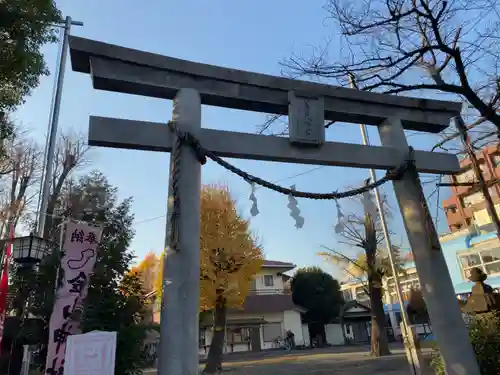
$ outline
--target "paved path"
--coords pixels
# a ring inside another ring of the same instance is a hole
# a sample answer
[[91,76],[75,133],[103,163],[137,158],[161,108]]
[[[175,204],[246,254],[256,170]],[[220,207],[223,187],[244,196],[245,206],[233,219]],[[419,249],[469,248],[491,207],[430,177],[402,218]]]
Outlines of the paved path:
[[[370,352],[370,345],[350,345],[348,346],[335,346],[323,348],[296,350],[289,352],[282,350],[268,350],[257,352],[239,352],[224,354],[223,358],[223,362],[239,362],[251,360],[260,360],[278,357],[295,356],[307,356],[313,354],[338,353],[353,353]],[[403,348],[401,343],[395,342],[397,343],[390,343],[389,345],[391,352],[393,352]],[[205,363],[206,359],[205,356],[201,356],[199,363]]]
[[373,375],[377,374],[392,375],[407,375],[409,371],[406,359],[401,351],[394,351],[393,355],[389,357],[375,358],[370,357],[367,353],[335,353],[315,354],[274,358],[252,361],[229,363],[225,363],[226,373],[236,375],[276,375],[280,373],[291,375],[301,375],[305,374],[322,375]]
[[[360,347],[361,351],[323,351],[319,350],[309,351],[302,351],[252,359],[235,358],[234,362],[228,355],[225,361],[223,374],[234,375],[277,375],[281,373],[288,375],[399,375],[409,375],[409,368],[402,349],[392,349],[392,355],[387,357],[375,358],[370,357],[368,352],[364,351]],[[156,370],[151,370],[145,375],[156,375]],[[200,369],[205,365],[201,364]]]

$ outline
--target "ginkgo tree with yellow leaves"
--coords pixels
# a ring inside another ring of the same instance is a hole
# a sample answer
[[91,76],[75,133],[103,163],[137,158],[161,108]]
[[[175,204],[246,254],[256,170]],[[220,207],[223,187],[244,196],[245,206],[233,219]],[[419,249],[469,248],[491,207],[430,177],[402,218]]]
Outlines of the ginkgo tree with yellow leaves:
[[158,271],[155,278],[154,285],[154,289],[156,293],[156,296],[157,300],[161,300],[161,297],[163,285],[163,275],[164,269],[165,251],[163,251],[160,255],[158,261]]
[[146,255],[139,263],[131,269],[132,272],[136,272],[142,283],[143,288],[145,292],[150,292],[155,290],[156,285],[156,281],[160,273],[160,260],[156,254],[152,250],[146,254]]
[[240,216],[237,211],[236,202],[232,199],[229,189],[225,186],[217,186],[211,185],[202,187],[201,198],[200,281],[200,311],[212,310],[214,318],[213,334],[205,369],[205,373],[216,373],[221,367],[222,355],[227,312],[228,308],[240,307],[244,302],[254,275],[259,271],[263,263],[263,252],[255,237],[250,233],[249,222]]

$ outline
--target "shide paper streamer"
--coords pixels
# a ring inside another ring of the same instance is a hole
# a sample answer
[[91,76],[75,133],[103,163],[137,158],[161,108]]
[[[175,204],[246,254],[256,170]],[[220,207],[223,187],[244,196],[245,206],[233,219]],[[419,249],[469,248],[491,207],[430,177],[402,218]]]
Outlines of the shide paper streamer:
[[[362,203],[364,210],[365,213],[369,214],[373,218],[375,218],[377,214],[377,209],[374,202],[373,201],[373,197],[371,191],[367,191],[362,194]],[[370,180],[371,179],[367,179],[365,182],[366,185],[369,184]]]
[[342,211],[339,203],[337,199],[335,202],[336,203],[337,215],[337,223],[335,227],[335,233],[338,234],[342,233],[344,230],[344,215]]
[[[289,194],[288,199],[289,202],[287,206],[290,211],[290,215],[295,221],[295,228],[300,229],[304,226],[305,220],[300,214],[300,210],[298,207],[298,202],[296,198],[291,194]],[[251,192],[248,199],[252,202],[250,213],[252,217],[259,215],[258,203],[257,198],[255,193],[256,189],[256,184],[250,181]],[[345,224],[344,221],[344,215],[338,200],[335,200],[336,205],[337,217],[337,223],[335,226],[335,231],[338,235],[343,232]],[[295,192],[297,186],[293,185],[289,188]]]
[[254,183],[250,183],[251,187],[251,193],[249,197],[249,200],[252,201],[252,206],[250,210],[250,214],[254,217],[258,215],[259,213],[259,211],[257,203],[257,199],[255,193],[256,188]]
[[[290,210],[290,215],[295,221],[295,227],[298,229],[302,228],[304,224],[304,219],[300,214],[300,210],[298,207],[298,203],[295,197],[291,194],[288,196],[289,203],[287,206]],[[295,190],[295,184],[290,187],[291,190]]]

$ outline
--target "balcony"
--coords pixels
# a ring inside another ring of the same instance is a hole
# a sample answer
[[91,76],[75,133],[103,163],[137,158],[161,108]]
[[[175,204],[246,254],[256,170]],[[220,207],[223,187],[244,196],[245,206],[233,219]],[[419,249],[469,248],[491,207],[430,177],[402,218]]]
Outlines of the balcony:
[[447,222],[450,227],[453,226],[460,225],[464,228],[466,226],[465,219],[468,218],[470,219],[472,217],[472,213],[470,208],[466,208],[465,210],[464,208],[464,214],[463,214],[459,211],[458,210],[454,212],[450,211],[446,212],[446,214]]
[[264,289],[250,289],[248,294],[251,295],[265,295],[284,294],[291,294],[291,291],[283,289],[271,289],[265,288],[267,289],[262,288]]
[[[465,196],[471,193],[474,187],[475,186],[456,186],[454,187],[455,191],[455,194],[458,196]],[[473,180],[474,183],[477,183],[477,180]]]

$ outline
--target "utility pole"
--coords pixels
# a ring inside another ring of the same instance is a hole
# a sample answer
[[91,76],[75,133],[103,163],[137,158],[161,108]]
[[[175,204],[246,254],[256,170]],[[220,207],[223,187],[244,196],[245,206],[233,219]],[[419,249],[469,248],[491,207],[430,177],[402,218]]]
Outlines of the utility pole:
[[[374,190],[375,201],[379,212],[382,229],[384,236],[388,255],[394,280],[394,285],[401,312],[402,326],[402,334],[404,343],[406,348],[410,354],[409,357],[411,360],[410,366],[414,374],[417,375],[416,364],[418,364],[418,356],[416,359],[416,355],[414,341],[410,337],[412,334],[408,315],[405,308],[404,299],[402,294],[400,281],[397,267],[395,262],[392,244],[388,229],[386,217],[383,207],[383,203],[377,186]],[[359,124],[360,128],[362,139],[364,145],[370,145],[367,129],[365,124]],[[351,87],[355,89],[358,89],[355,79],[354,74],[349,74],[349,79]],[[375,169],[370,169],[370,177],[372,182],[377,181]]]
[[[59,60],[55,84],[55,89],[49,121],[48,134],[47,142],[45,146],[44,165],[44,169],[41,180],[41,193],[39,201],[39,207],[37,225],[37,232],[40,237],[43,237],[44,233],[48,202],[50,197],[50,188],[53,171],[54,155],[60,109],[62,97],[62,93],[64,78],[64,74],[70,31],[72,25],[77,26],[83,26],[83,22],[76,21],[72,21],[71,17],[67,16],[64,21],[54,26],[64,28],[63,37],[61,40],[61,46]],[[21,375],[28,375],[30,363],[30,353],[28,345],[23,345],[23,357],[21,371]]]
[[497,236],[500,241],[500,220],[494,205],[494,203],[489,192],[489,187],[485,180],[480,167],[479,161],[478,161],[469,136],[467,132],[467,128],[461,116],[454,117],[454,123],[461,137],[462,143],[463,143],[468,156],[471,161],[473,171],[483,194],[486,204],[486,208],[496,230]]
[[64,25],[57,25],[64,28],[63,37],[61,41],[62,45],[60,50],[59,63],[55,84],[55,92],[53,100],[49,122],[49,132],[45,150],[44,163],[44,171],[41,182],[41,193],[39,207],[37,226],[37,231],[40,237],[42,237],[45,229],[46,213],[50,196],[50,192],[53,170],[54,158],[57,135],[59,117],[62,98],[63,87],[67,53],[70,33],[72,25],[79,26],[83,26],[83,22],[72,21],[71,17],[67,16],[64,21]]

